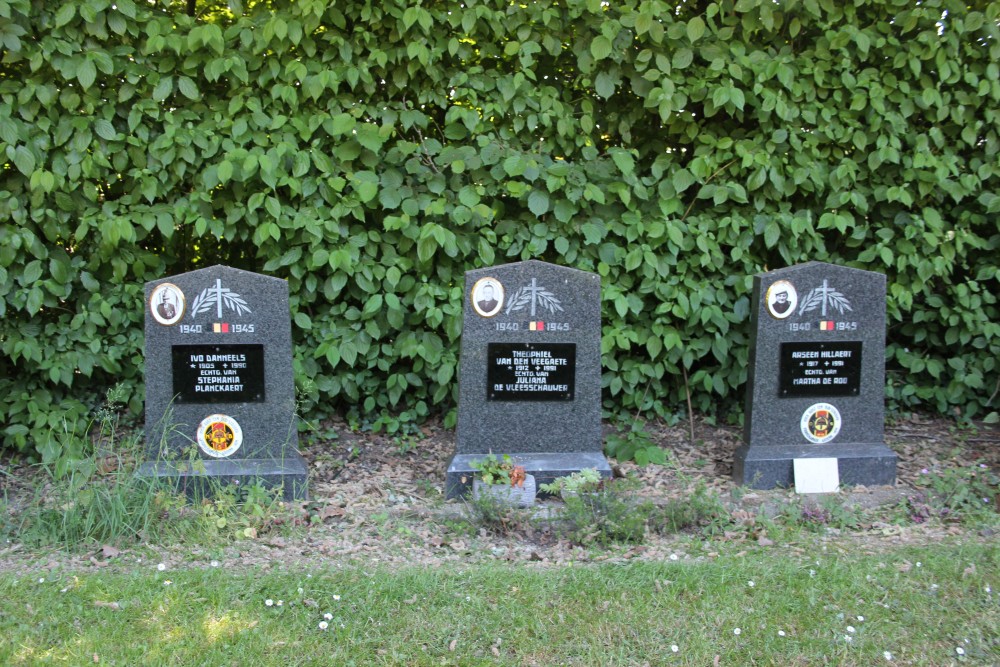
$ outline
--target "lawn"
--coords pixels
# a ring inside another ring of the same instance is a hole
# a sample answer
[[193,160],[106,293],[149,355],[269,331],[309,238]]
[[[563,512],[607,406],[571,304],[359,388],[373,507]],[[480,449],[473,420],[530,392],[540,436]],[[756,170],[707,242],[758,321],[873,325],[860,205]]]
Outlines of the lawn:
[[633,665],[1000,664],[1000,547],[988,539],[969,537],[929,546],[903,547],[878,553],[816,547],[815,554],[755,546],[708,555],[611,565],[475,564],[456,567],[363,568],[326,565],[246,568],[212,561],[160,568],[157,563],[131,561],[92,571],[43,568],[0,574],[0,664],[210,665],[234,664],[319,665],[384,664],[429,665]]

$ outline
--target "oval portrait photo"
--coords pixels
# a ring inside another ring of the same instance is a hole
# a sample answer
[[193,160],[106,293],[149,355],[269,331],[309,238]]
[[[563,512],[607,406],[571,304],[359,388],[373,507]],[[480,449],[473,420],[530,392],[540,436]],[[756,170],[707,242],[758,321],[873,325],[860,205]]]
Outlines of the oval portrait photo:
[[502,285],[496,278],[486,277],[477,281],[471,290],[470,299],[473,307],[477,314],[483,317],[494,317],[502,307],[504,299],[504,289]]

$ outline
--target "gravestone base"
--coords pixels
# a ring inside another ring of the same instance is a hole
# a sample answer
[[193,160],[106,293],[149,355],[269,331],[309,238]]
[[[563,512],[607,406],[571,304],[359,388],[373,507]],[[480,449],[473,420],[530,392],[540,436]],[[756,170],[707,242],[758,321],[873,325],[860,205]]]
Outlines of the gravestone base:
[[[595,468],[602,477],[610,478],[612,473],[609,463],[601,452],[570,452],[568,453],[508,453],[517,465],[524,467],[526,473],[534,476],[538,486],[553,482],[556,478],[566,476],[587,468]],[[471,490],[473,478],[477,472],[471,464],[482,460],[487,454],[458,454],[454,456],[448,467],[446,475],[446,498],[450,499],[464,496]]]
[[854,486],[859,485],[872,486],[895,485],[897,455],[884,444],[855,444],[833,445],[829,444],[821,447],[813,445],[759,445],[753,446],[743,445],[737,449],[734,455],[733,477],[736,484],[754,489],[793,488],[794,484],[793,460],[797,458],[837,458],[841,485]]
[[183,491],[188,497],[198,498],[211,497],[219,487],[235,484],[245,488],[258,482],[267,489],[282,487],[282,499],[288,501],[308,499],[308,472],[305,460],[296,452],[282,460],[258,459],[204,460],[194,462],[145,462],[139,466],[138,476],[156,478],[167,481],[179,491]]

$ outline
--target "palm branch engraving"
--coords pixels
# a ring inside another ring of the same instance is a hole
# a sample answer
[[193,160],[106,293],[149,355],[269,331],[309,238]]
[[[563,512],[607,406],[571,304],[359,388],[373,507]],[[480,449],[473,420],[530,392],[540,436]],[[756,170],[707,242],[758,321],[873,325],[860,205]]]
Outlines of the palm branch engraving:
[[540,306],[553,314],[563,311],[560,301],[554,294],[543,287],[538,286],[536,279],[532,278],[531,285],[519,288],[511,297],[505,310],[505,315],[522,310],[530,305],[530,316],[536,316],[536,306]]
[[227,288],[222,288],[221,279],[217,279],[215,287],[203,289],[192,304],[191,313],[192,318],[215,307],[217,311],[217,317],[222,319],[224,306],[240,315],[252,312],[247,303],[240,295]]
[[824,278],[822,286],[812,289],[804,299],[799,310],[799,315],[815,310],[817,308],[821,308],[821,316],[826,317],[828,306],[842,315],[846,311],[851,311],[853,310],[848,300],[845,295],[828,285],[828,281]]

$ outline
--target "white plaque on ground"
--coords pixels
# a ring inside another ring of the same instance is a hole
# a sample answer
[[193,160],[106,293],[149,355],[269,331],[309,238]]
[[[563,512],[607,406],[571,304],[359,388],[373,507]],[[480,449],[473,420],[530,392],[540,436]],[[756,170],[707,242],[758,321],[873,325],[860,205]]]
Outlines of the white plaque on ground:
[[808,493],[832,493],[837,492],[839,485],[839,467],[837,458],[797,458],[793,460],[795,489],[797,493],[803,494]]

